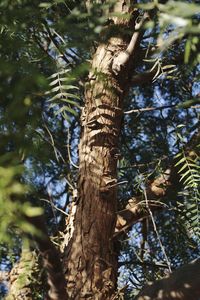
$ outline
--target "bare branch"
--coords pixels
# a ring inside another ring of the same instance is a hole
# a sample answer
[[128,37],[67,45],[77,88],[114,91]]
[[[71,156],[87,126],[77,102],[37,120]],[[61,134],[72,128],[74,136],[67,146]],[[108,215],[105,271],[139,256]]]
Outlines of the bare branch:
[[[153,180],[148,182],[145,190],[147,201],[148,199],[148,207],[143,199],[142,195],[130,198],[124,210],[117,212],[117,218],[114,236],[117,236],[121,233],[126,231],[131,228],[133,224],[145,218],[149,217],[149,213],[148,208],[149,207],[152,212],[168,208],[164,201],[168,195],[175,195],[181,187],[179,180],[180,176],[177,171],[176,166],[175,168],[176,161],[174,160],[169,168],[162,174]],[[185,151],[189,153],[199,144],[200,138],[200,130],[198,130],[192,137],[186,146]]]
[[133,265],[148,266],[154,268],[158,268],[158,269],[162,268],[163,269],[168,269],[168,265],[161,263],[154,263],[146,261],[138,261],[140,260],[136,261],[130,260],[131,261],[124,260],[126,261],[121,261],[117,264],[119,264],[119,267],[126,265]]
[[130,114],[135,113],[146,112],[150,111],[161,110],[170,108],[174,108],[176,106],[174,105],[168,105],[164,106],[156,107],[151,107],[141,108],[130,110],[123,113],[126,114]]
[[146,201],[142,201],[142,195],[130,198],[127,205],[125,209],[117,213],[117,219],[115,231],[115,236],[122,232],[123,232],[130,228],[134,223],[139,221],[144,218],[149,217],[149,207],[153,212],[168,207],[160,200],[165,197],[172,185],[171,181],[171,171],[172,170],[168,169],[153,181],[148,183],[148,185],[146,188],[146,195],[148,202],[148,207],[147,206]]
[[125,51],[121,51],[118,56],[113,59],[112,68],[114,74],[117,75],[118,75],[120,71],[124,68],[125,68],[133,54],[136,47],[137,42],[140,34],[140,31],[141,29],[148,17],[148,15],[146,12],[142,17],[140,21],[141,22],[136,23],[135,27],[135,31],[132,36],[131,40],[126,50]]
[[54,37],[54,35],[52,34],[50,29],[47,23],[45,21],[44,24],[46,30],[48,34],[50,39],[56,48],[58,52],[59,53],[61,58],[68,64],[71,64],[70,60],[69,60],[65,54],[60,48],[59,44]]
[[190,108],[195,109],[199,109],[200,107],[199,105],[191,106],[186,108],[182,107],[179,107],[175,105],[167,105],[165,106],[156,107],[152,107],[140,108],[131,110],[124,112],[124,114],[128,114],[137,113],[146,112],[158,110],[169,109],[192,109]]

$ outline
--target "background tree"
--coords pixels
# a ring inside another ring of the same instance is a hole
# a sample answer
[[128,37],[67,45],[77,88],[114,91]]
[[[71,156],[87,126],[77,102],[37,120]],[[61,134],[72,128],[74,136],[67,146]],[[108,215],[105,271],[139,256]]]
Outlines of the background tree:
[[[0,127],[1,133],[0,168],[1,243],[2,296],[10,283],[7,299],[43,299],[48,295],[49,299],[133,299],[146,281],[159,279],[171,273],[177,267],[199,256],[199,139],[198,116],[199,90],[199,5],[185,1],[179,2],[170,1],[139,3],[128,1],[45,1],[1,1],[1,80]],[[159,281],[151,287],[142,290],[140,298],[147,296],[154,300],[159,295],[165,299],[196,299],[199,295],[199,276],[189,276],[198,272],[199,260],[175,272],[169,280]],[[12,269],[9,278],[6,273]]]

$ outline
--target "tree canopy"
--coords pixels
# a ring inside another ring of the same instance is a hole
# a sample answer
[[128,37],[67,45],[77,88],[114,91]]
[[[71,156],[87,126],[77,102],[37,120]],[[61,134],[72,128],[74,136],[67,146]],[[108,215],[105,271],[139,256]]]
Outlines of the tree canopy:
[[[117,224],[112,225],[114,250],[118,257],[118,287],[114,299],[133,299],[147,282],[163,278],[179,267],[199,257],[200,219],[200,195],[199,152],[200,138],[199,125],[200,91],[199,79],[200,47],[200,6],[197,1],[156,1],[98,1],[54,0],[50,1],[2,0],[0,4],[0,82],[0,217],[1,297],[20,300],[22,287],[31,287],[32,294],[24,299],[44,299],[49,289],[60,281],[60,292],[62,288],[62,276],[55,279],[53,274],[66,271],[64,266],[67,255],[63,249],[70,246],[70,239],[73,234],[73,207],[79,205],[80,175],[80,149],[85,146],[79,142],[85,125],[94,133],[104,124],[110,131],[110,138],[103,136],[98,139],[105,144],[118,137],[118,147],[110,154],[117,164],[117,180],[108,178],[108,185],[117,187],[117,205],[113,217]],[[109,125],[113,122],[110,109],[97,103],[104,97],[111,99],[113,94],[119,95],[123,89],[123,102],[116,131]],[[109,45],[112,39],[123,41],[119,48],[129,46],[118,54]],[[86,100],[93,97],[98,109],[106,110],[97,116]],[[23,271],[17,271],[18,283],[13,289],[13,276],[16,265]],[[104,48],[110,51],[112,59],[112,73],[109,59],[102,53]],[[88,205],[88,226],[92,226],[91,213],[93,208]],[[96,159],[92,172],[96,176],[100,162]],[[86,109],[91,109],[89,120],[84,115]],[[95,66],[94,61],[98,55],[99,63]],[[112,74],[113,82],[106,80]],[[52,292],[49,299],[55,299]],[[111,123],[107,120],[109,113]],[[107,190],[98,192],[106,194]]]

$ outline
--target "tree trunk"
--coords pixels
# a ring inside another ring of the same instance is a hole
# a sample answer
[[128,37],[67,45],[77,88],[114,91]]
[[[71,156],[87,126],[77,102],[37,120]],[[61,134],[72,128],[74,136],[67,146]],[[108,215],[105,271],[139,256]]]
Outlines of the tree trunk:
[[[124,34],[113,36],[99,45],[94,55],[88,81],[85,87],[85,106],[82,113],[82,131],[81,140],[79,146],[79,154],[80,160],[79,164],[78,203],[74,223],[74,233],[64,254],[64,266],[66,274],[68,298],[73,300],[90,299],[102,300],[111,299],[116,288],[117,276],[117,258],[118,254],[114,247],[113,237],[116,221],[117,198],[116,197],[117,175],[117,165],[119,134],[121,125],[123,101],[124,95],[128,88],[128,66],[124,64],[118,73],[113,68],[113,59],[118,57],[121,53],[125,53],[131,38]],[[127,29],[130,25],[130,20],[115,18],[112,20],[116,29],[119,24]],[[124,1],[118,1],[114,12],[129,12],[130,6],[125,7]],[[108,33],[109,27],[104,30]]]

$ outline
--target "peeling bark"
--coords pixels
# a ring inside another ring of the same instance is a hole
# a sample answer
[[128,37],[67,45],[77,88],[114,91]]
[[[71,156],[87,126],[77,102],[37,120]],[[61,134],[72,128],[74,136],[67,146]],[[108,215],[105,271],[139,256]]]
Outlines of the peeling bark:
[[[92,78],[98,72],[97,79],[91,79],[85,95],[86,103],[82,118],[83,133],[79,147],[80,166],[79,175],[79,189],[78,204],[75,219],[75,227],[74,234],[72,238],[71,247],[65,261],[67,276],[67,290],[71,299],[109,299],[116,288],[117,258],[113,248],[112,237],[115,225],[117,169],[117,159],[114,157],[117,152],[117,146],[122,114],[121,108],[124,90],[117,80],[109,76],[109,64],[112,60],[112,52],[115,48],[112,42],[109,46],[103,45],[98,48],[94,60],[93,67],[94,73],[90,74]],[[120,47],[117,41],[116,46]],[[100,79],[101,76],[105,78]]]
[[[121,125],[123,102],[124,97],[127,92],[129,84],[129,68],[132,67],[130,62],[125,65],[123,69],[118,72],[117,76],[112,68],[114,56],[115,58],[128,47],[131,38],[121,34],[121,35],[109,38],[109,40],[99,45],[94,55],[88,81],[85,87],[85,106],[82,113],[82,131],[81,140],[79,146],[79,175],[77,207],[74,224],[75,224],[73,236],[64,252],[64,266],[66,275],[68,298],[75,300],[88,299],[105,300],[112,299],[115,292],[117,279],[117,252],[114,248],[113,237],[116,221],[117,197],[116,199],[118,146],[119,136]],[[115,12],[125,13],[129,12],[130,6],[125,3],[129,1],[117,1],[115,8]],[[113,21],[115,25],[122,24],[128,28],[130,25],[129,20],[116,17],[112,17]]]

